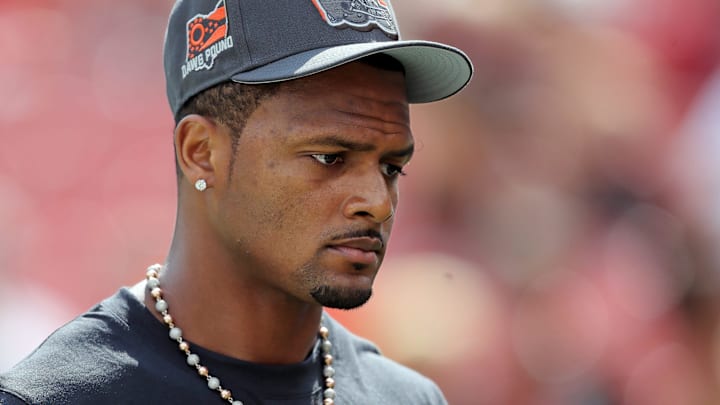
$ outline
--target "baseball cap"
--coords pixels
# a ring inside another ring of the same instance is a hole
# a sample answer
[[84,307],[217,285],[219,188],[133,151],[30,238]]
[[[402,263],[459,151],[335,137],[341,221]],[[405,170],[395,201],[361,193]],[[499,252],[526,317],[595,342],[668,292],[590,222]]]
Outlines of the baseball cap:
[[270,83],[295,79],[314,74],[374,54],[388,54],[404,66],[408,101],[412,103],[431,102],[451,96],[466,86],[472,76],[473,68],[470,59],[459,49],[440,43],[418,40],[401,40],[396,20],[389,0],[177,0],[171,12],[165,36],[164,59],[167,93],[172,112],[175,116],[186,101],[203,90],[225,81],[252,84]]

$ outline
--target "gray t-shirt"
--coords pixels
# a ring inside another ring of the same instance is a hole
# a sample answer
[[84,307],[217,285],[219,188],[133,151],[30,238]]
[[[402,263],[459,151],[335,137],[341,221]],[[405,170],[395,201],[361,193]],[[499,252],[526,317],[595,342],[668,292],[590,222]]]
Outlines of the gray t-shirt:
[[[194,368],[186,365],[185,356],[168,337],[167,330],[128,289],[123,288],[114,295],[53,333],[46,341],[24,360],[0,377],[0,404],[202,404],[225,403],[216,391],[209,390]],[[382,356],[373,344],[354,335],[326,314],[325,323],[330,331],[336,386],[336,403],[365,405],[386,404],[447,404],[439,388],[427,378]],[[193,349],[212,373],[219,377],[224,386],[232,390],[234,397],[247,405],[264,404],[293,405],[322,404],[322,368],[318,344],[303,362],[289,365],[262,365],[235,359],[192,345]]]

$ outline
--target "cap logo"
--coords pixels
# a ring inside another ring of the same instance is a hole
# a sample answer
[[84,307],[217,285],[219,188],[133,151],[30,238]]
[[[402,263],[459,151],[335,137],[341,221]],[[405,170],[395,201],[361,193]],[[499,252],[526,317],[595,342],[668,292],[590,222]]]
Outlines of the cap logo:
[[208,70],[212,68],[217,57],[224,51],[233,47],[233,41],[232,36],[228,35],[228,30],[226,8],[224,0],[219,0],[217,4],[213,10],[207,14],[198,14],[188,20],[186,26],[187,50],[185,63],[181,67],[183,80],[189,74],[196,71],[204,70]]
[[344,28],[349,27],[358,30],[370,30],[377,26],[379,28],[392,39],[398,39],[398,32],[392,11],[389,4],[386,0],[311,0],[318,10],[322,18],[330,25],[337,28]]

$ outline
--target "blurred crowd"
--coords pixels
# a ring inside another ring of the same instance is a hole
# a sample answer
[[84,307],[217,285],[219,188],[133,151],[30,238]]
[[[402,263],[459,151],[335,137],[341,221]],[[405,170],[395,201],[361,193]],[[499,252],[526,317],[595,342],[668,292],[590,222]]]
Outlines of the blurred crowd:
[[[370,305],[352,312],[332,312],[352,330],[377,342],[386,354],[436,379],[451,404],[586,405],[700,405],[720,403],[720,253],[720,132],[720,3],[716,0],[396,0],[393,4],[405,37],[444,41],[466,50],[476,65],[474,82],[456,98],[411,109],[418,151],[402,184],[400,208],[387,258]],[[0,210],[0,370],[18,360],[51,331],[120,286],[138,282],[147,265],[163,260],[173,228],[175,196],[171,115],[165,99],[161,58],[162,36],[171,1],[4,0],[0,7]]]

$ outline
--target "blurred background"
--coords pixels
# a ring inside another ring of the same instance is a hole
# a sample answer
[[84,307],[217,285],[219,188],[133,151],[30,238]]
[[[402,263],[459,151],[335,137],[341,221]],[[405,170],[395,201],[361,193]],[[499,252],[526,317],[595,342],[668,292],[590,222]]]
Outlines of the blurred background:
[[[720,174],[720,1],[704,0],[394,0],[404,37],[443,41],[464,49],[474,60],[477,76],[464,92],[450,100],[413,107],[413,126],[419,149],[403,181],[400,209],[389,252],[370,305],[355,311],[333,313],[352,330],[377,342],[386,354],[436,379],[452,404],[610,405],[615,404],[720,404]],[[163,31],[172,1],[2,0],[0,7],[0,351],[0,371],[9,368],[58,327],[123,285],[135,284],[149,264],[162,261],[169,245],[175,213],[175,180],[172,150],[172,119],[165,97],[161,54]]]

